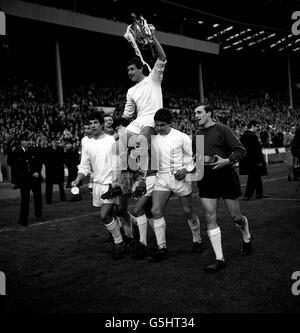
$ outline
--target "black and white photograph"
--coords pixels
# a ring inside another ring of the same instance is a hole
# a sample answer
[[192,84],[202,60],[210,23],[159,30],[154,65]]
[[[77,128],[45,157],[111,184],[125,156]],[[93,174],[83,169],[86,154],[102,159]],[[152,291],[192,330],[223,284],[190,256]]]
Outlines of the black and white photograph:
[[231,0],[225,1],[209,0],[100,0],[0,0],[0,313],[7,314],[97,314],[100,319],[97,325],[99,329],[121,328],[131,331],[155,328],[201,328],[202,316],[209,314],[300,314],[300,0]]

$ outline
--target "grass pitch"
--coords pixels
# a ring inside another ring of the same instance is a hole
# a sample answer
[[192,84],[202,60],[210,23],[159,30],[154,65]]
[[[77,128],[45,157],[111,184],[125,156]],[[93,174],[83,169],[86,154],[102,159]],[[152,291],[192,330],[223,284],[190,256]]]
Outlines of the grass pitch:
[[[111,260],[112,243],[107,242],[108,234],[98,217],[98,209],[92,207],[90,193],[86,191],[81,202],[59,202],[58,193],[54,195],[54,204],[44,206],[44,222],[36,223],[31,215],[29,227],[23,228],[17,224],[19,197],[0,200],[0,270],[6,274],[6,296],[2,297],[5,312],[76,313],[198,313],[250,312],[275,313],[300,312],[300,297],[292,294],[292,273],[300,270],[300,188],[297,194],[297,200],[291,199],[299,182],[287,182],[285,166],[279,164],[269,166],[269,176],[264,177],[264,191],[270,198],[246,202],[241,200],[242,211],[249,219],[250,231],[254,237],[254,252],[248,257],[240,257],[241,233],[233,225],[223,203],[219,204],[218,219],[222,232],[223,249],[227,265],[226,269],[214,275],[206,275],[203,268],[215,258],[207,236],[204,215],[197,195],[193,201],[193,205],[200,218],[202,239],[206,250],[200,255],[191,255],[190,251],[192,243],[191,232],[175,197],[169,203],[165,215],[167,223],[167,240],[169,251],[169,258],[161,262],[151,263],[146,260],[133,260],[128,256],[118,261]],[[245,177],[241,177],[241,183],[245,184]],[[151,229],[148,236],[153,237]]]

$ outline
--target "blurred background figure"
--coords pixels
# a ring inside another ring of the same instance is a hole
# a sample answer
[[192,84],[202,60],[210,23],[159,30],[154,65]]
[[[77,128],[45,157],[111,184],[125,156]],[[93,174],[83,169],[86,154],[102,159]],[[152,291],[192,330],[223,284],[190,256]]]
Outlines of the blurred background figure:
[[294,138],[292,142],[291,151],[294,159],[293,160],[293,166],[294,180],[298,181],[300,174],[300,119],[299,117],[297,127],[296,129]]
[[65,193],[64,188],[64,152],[62,147],[59,146],[60,142],[55,139],[51,141],[51,146],[45,149],[43,153],[43,161],[45,165],[46,179],[46,201],[48,204],[52,204],[53,186],[55,184],[59,185],[60,199],[62,201],[66,201]]
[[286,161],[288,176],[288,181],[290,181],[292,180],[293,168],[293,156],[291,152],[291,148],[292,144],[295,134],[296,128],[295,126],[291,126],[290,129],[290,131],[285,134],[283,140],[283,145],[286,149],[286,158],[285,163]]
[[[78,151],[73,145],[73,140],[69,138],[64,140],[65,144],[64,149],[64,163],[68,171],[68,174],[66,188],[72,188],[71,183],[77,176],[78,170],[77,166],[79,165],[80,161],[80,156]],[[71,201],[74,201],[81,200],[81,194],[79,191],[79,195],[76,195],[72,196]],[[78,185],[78,187],[82,185],[81,181]]]
[[251,200],[256,191],[256,199],[261,199],[267,197],[263,193],[263,186],[261,176],[267,175],[266,163],[263,156],[262,148],[257,135],[256,134],[259,128],[258,122],[252,119],[247,126],[248,128],[241,137],[241,142],[247,150],[247,154],[245,158],[240,161],[240,174],[243,175],[247,174],[248,176],[245,194],[244,195],[244,200]]
[[104,116],[104,133],[109,135],[113,135],[117,133],[116,132],[114,126],[114,120],[112,116],[108,114],[107,114],[105,115]]
[[28,222],[30,198],[30,192],[33,191],[34,205],[34,211],[37,221],[40,221],[42,217],[42,199],[41,184],[43,180],[42,175],[41,177],[42,162],[37,150],[31,147],[31,142],[27,133],[20,136],[20,146],[9,155],[8,163],[14,170],[14,177],[13,181],[15,185],[15,188],[19,188],[21,197],[19,218],[18,222],[23,226],[27,226]]

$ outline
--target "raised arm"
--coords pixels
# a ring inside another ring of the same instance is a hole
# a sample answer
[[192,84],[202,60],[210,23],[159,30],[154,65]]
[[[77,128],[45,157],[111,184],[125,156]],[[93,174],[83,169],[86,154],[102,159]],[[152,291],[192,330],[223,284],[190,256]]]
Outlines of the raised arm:
[[162,61],[166,61],[166,55],[163,48],[162,47],[160,43],[155,35],[155,29],[151,29],[152,31],[152,33],[154,44],[155,49],[158,55],[158,58]]

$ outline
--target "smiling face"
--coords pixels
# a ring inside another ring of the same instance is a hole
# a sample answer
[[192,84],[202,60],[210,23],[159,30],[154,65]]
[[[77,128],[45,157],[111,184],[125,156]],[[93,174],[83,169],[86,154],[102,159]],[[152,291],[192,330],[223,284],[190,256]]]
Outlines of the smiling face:
[[205,126],[211,119],[211,112],[206,112],[205,110],[205,106],[201,105],[196,108],[194,112],[196,121],[197,121],[200,126]]
[[128,75],[132,82],[140,82],[144,76],[142,72],[142,68],[138,69],[135,64],[132,64],[127,67],[127,69]]
[[109,116],[105,116],[104,119],[104,127],[107,128],[111,128],[113,124],[113,118]]

